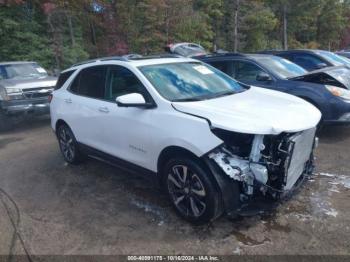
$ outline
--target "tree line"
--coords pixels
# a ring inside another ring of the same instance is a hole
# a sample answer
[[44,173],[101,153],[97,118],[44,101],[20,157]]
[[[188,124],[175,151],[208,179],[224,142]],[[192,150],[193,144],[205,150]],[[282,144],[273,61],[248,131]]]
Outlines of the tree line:
[[17,60],[36,60],[47,68],[61,70],[74,63],[89,58],[130,53],[148,54],[163,51],[164,46],[169,43],[186,41],[198,43],[211,51],[221,49],[238,52],[252,52],[265,49],[309,48],[336,49],[346,46],[349,35],[350,0],[55,0],[0,0],[0,61]]

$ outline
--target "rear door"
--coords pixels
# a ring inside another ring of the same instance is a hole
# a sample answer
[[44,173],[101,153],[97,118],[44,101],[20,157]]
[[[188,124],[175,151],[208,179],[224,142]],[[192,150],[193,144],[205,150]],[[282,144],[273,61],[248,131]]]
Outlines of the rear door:
[[96,124],[98,121],[103,109],[100,103],[104,100],[107,66],[93,66],[81,70],[72,83],[64,100],[67,105],[65,108],[65,118],[72,129],[78,141],[84,144],[97,149],[102,149],[102,143],[101,132],[103,127]]

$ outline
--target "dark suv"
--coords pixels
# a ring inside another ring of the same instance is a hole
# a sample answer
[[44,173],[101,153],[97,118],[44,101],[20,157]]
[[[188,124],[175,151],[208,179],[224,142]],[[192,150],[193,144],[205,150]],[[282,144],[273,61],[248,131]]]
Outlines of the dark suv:
[[196,58],[217,68],[239,81],[247,85],[262,87],[288,93],[302,98],[317,107],[322,113],[322,124],[343,124],[350,123],[350,78],[349,69],[343,66],[333,67],[323,69],[315,71],[309,73],[299,66],[287,60],[277,56],[262,54],[247,54],[228,53],[224,54],[215,54],[196,57]]
[[299,50],[277,51],[263,51],[259,53],[266,54],[270,54],[282,57],[289,60],[298,65],[309,71],[317,70],[323,68],[333,66],[338,66],[342,65],[346,66],[350,68],[350,60],[346,58],[329,51],[321,50],[306,49],[304,50]]

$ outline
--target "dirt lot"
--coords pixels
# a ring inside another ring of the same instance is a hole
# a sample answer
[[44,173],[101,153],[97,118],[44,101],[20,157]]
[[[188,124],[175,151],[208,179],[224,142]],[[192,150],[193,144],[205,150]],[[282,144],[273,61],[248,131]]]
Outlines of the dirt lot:
[[279,207],[273,214],[246,218],[233,222],[223,218],[208,226],[196,227],[191,226],[177,217],[162,193],[155,189],[151,182],[142,177],[127,173],[93,160],[87,162],[80,166],[69,166],[62,160],[56,140],[50,128],[48,119],[39,119],[30,124],[26,122],[12,132],[0,134],[0,187],[7,192],[16,204],[20,213],[18,228],[23,244],[18,237],[13,238],[14,231],[7,213],[14,219],[15,213],[14,204],[2,194],[2,200],[6,205],[0,201],[0,254],[24,254],[23,243],[29,254],[201,254],[350,254],[350,128],[342,127],[325,129],[319,134],[320,144],[316,154],[318,167],[317,173],[313,179],[307,182],[293,198]]

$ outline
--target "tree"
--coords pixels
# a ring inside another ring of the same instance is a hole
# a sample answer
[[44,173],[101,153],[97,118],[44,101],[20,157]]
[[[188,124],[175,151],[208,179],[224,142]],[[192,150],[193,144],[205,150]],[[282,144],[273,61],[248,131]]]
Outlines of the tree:
[[224,15],[224,1],[222,0],[196,0],[194,3],[195,8],[199,10],[202,14],[205,19],[206,19],[208,27],[208,31],[212,31],[212,48],[215,52],[219,43],[220,33],[222,29],[222,19]]
[[241,31],[244,35],[244,50],[248,51],[248,52],[261,50],[271,48],[275,43],[271,41],[272,33],[275,29],[278,23],[278,21],[271,9],[268,7],[266,7],[262,1],[250,1],[250,4],[242,6],[242,10],[244,7],[244,15],[242,21]]
[[43,66],[51,68],[53,66],[52,59],[53,56],[52,51],[49,46],[49,40],[47,36],[45,24],[40,21],[45,21],[39,5],[30,2],[12,1],[5,1],[5,3],[1,4],[0,13],[0,25],[1,23],[0,32],[0,61],[17,60],[32,60],[37,61],[43,65]]
[[333,47],[338,48],[339,46],[340,40],[339,36],[343,31],[346,25],[347,20],[345,16],[345,12],[346,8],[344,8],[343,1],[329,0],[324,0],[320,11],[320,15],[317,18],[317,41],[320,43],[321,47],[329,49],[329,50]]

